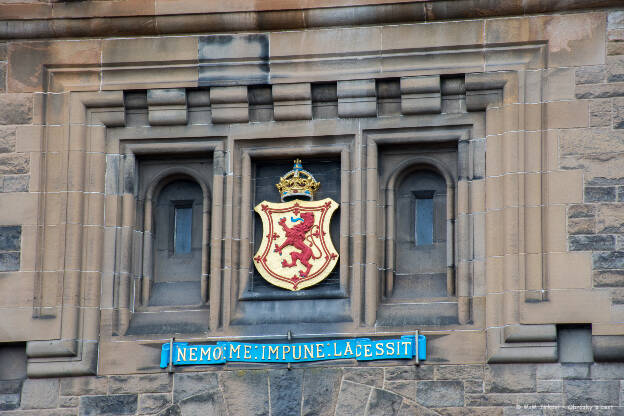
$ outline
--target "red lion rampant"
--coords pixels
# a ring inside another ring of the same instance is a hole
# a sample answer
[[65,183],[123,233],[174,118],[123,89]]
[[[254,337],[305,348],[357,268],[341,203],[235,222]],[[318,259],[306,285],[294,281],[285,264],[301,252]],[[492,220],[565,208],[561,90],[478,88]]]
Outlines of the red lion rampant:
[[311,246],[305,245],[305,240],[311,238],[307,234],[314,226],[314,214],[311,212],[305,212],[301,214],[302,222],[290,228],[286,224],[286,218],[281,218],[278,223],[282,227],[286,234],[286,239],[282,245],[276,244],[274,251],[281,255],[283,249],[289,246],[292,246],[301,251],[294,251],[290,253],[291,259],[290,264],[285,258],[282,262],[282,266],[290,268],[295,266],[298,259],[306,269],[305,271],[299,271],[299,275],[303,278],[307,277],[312,267],[308,260],[318,258],[321,256],[314,256]]

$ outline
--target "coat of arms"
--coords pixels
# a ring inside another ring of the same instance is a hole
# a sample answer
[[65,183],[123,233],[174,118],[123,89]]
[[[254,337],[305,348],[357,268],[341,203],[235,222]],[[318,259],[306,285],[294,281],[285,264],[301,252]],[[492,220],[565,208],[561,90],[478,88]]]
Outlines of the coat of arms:
[[320,185],[311,174],[303,169],[301,161],[297,159],[292,170],[282,177],[277,187],[280,193],[282,203],[275,203],[264,201],[256,206],[255,210],[261,217],[263,225],[263,238],[260,247],[253,260],[257,271],[271,284],[294,291],[306,288],[319,283],[331,273],[338,261],[338,254],[332,243],[329,230],[331,216],[340,205],[329,198],[318,201],[312,200]]

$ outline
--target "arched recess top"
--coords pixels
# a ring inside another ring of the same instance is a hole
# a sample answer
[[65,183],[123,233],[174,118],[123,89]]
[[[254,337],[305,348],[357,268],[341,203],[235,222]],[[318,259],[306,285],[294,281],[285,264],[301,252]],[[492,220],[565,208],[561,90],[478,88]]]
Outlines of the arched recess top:
[[177,166],[175,167],[167,168],[162,171],[155,177],[147,188],[145,195],[145,200],[150,201],[157,196],[164,187],[175,180],[189,178],[198,183],[202,190],[203,197],[205,200],[210,198],[209,188],[207,183],[192,169],[181,166]]
[[397,186],[405,176],[417,170],[429,170],[441,175],[444,179],[448,188],[455,189],[455,177],[450,169],[443,163],[436,159],[424,156],[417,156],[401,162],[394,170],[390,176],[387,183],[386,189],[395,189]]

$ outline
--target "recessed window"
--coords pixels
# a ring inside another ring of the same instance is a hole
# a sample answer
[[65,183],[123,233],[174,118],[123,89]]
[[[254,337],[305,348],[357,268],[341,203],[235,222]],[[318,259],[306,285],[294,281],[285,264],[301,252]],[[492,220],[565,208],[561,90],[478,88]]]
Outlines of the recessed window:
[[192,205],[182,206],[177,205],[174,209],[174,255],[185,254],[190,254],[191,252],[192,215]]
[[433,192],[430,193],[416,194],[414,214],[415,215],[414,222],[414,236],[416,245],[430,245],[433,243],[434,225],[434,215]]

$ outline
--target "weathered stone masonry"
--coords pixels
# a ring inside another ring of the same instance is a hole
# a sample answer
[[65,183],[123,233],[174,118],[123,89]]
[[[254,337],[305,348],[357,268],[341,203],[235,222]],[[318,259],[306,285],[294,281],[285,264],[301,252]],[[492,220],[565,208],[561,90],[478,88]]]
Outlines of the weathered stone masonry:
[[[254,3],[143,0],[15,3],[0,1],[0,413],[8,415],[402,415],[619,415],[624,411],[624,12],[618,1],[412,1],[326,0],[314,5],[262,1]],[[332,282],[295,300],[277,292],[252,292],[254,235],[253,202],[260,188],[256,168],[287,162],[300,156],[338,176],[330,189],[342,205],[334,237],[342,261]],[[250,364],[177,368],[172,372],[158,368],[159,346],[171,339],[198,342],[266,336],[278,343],[313,336],[371,336],[417,330],[429,337],[428,360],[418,366],[395,361],[360,363],[349,361],[286,366]],[[392,297],[396,268],[394,194],[402,168],[427,162],[447,166],[448,222],[445,297]],[[204,236],[198,306],[150,306],[152,268],[151,180],[167,172],[195,174],[202,186]]]

